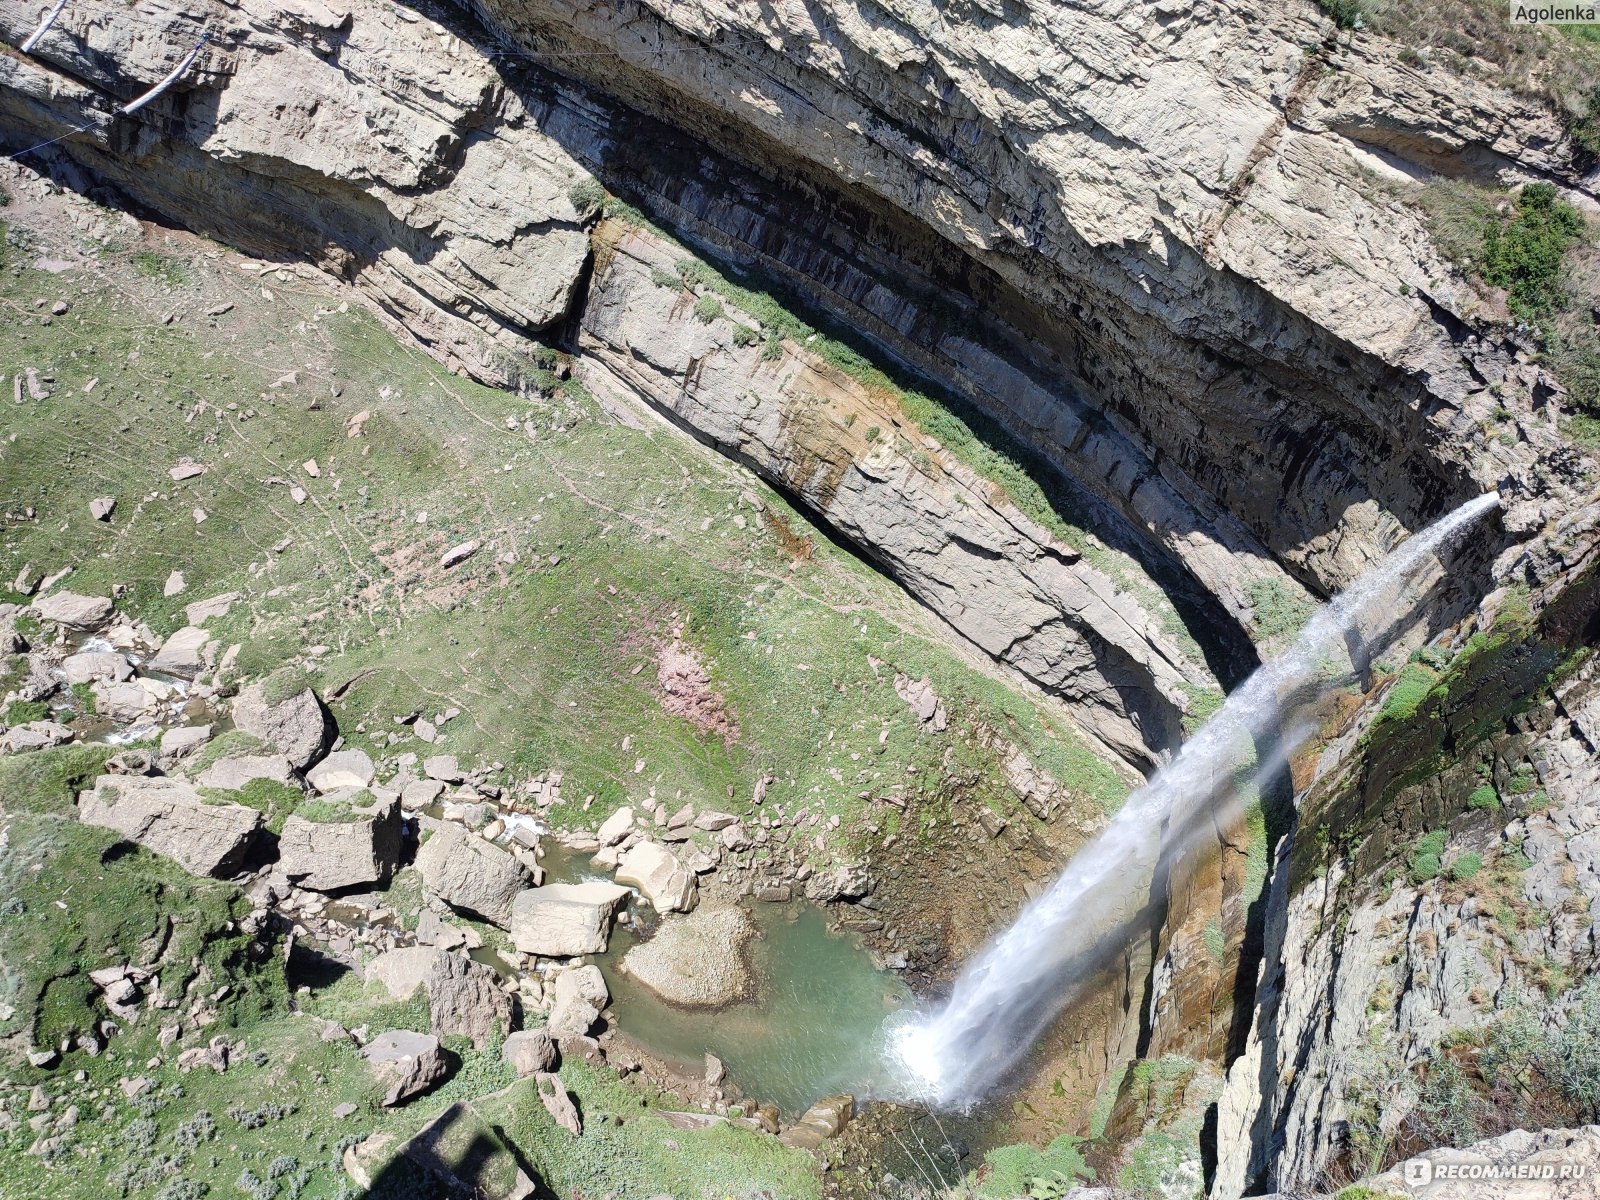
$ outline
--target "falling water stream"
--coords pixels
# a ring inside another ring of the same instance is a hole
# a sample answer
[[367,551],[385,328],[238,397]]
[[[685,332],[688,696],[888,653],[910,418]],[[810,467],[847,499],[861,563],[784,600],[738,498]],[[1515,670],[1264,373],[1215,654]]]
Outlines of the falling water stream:
[[967,1108],[1001,1082],[1104,961],[1107,948],[1121,949],[1130,923],[1146,903],[1157,867],[1188,849],[1196,831],[1209,832],[1245,788],[1270,780],[1309,731],[1301,714],[1334,683],[1349,677],[1349,658],[1393,623],[1405,607],[1399,594],[1419,567],[1499,503],[1496,494],[1475,498],[1402,544],[1311,618],[1290,649],[1252,674],[1178,754],[1126,802],[1102,833],[1080,850],[1057,881],[965,968],[942,1008],[910,1014],[887,1032],[887,1065],[905,1096],[936,1107]]

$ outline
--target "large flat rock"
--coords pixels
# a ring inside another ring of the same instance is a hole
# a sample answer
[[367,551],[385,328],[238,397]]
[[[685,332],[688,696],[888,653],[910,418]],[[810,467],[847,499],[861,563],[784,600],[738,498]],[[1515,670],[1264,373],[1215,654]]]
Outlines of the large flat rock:
[[92,788],[79,794],[77,812],[82,823],[116,830],[126,838],[174,860],[195,875],[224,876],[241,866],[262,821],[261,813],[240,804],[207,802],[193,786],[168,777],[100,776]]
[[301,887],[324,892],[388,882],[398,865],[402,839],[402,821],[399,799],[379,800],[364,808],[351,808],[347,821],[312,821],[293,814],[285,820],[279,842],[280,870]]
[[703,907],[688,916],[665,918],[652,938],[631,948],[621,961],[620,969],[669,1003],[685,1007],[716,1008],[735,1002],[749,995],[753,982],[746,960],[747,947],[755,931],[751,918],[739,907],[712,909]]
[[519,893],[512,904],[510,930],[512,942],[520,952],[552,957],[570,957],[604,952],[607,948],[612,921],[629,896],[629,889],[620,885],[592,881],[575,884],[551,884]]
[[422,846],[417,854],[416,865],[428,890],[458,911],[479,917],[503,928],[509,925],[513,899],[532,883],[527,871],[515,857],[478,836],[453,825],[441,826]]

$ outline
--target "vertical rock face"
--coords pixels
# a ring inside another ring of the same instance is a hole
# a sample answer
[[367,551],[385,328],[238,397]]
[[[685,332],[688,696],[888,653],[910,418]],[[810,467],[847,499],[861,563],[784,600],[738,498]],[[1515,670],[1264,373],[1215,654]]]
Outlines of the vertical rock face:
[[1274,875],[1254,1018],[1219,1102],[1216,1197],[1309,1187],[1351,1150],[1352,1127],[1368,1104],[1401,1116],[1416,1099],[1404,1094],[1407,1069],[1436,1053],[1442,1039],[1486,1025],[1502,1007],[1537,994],[1553,963],[1579,977],[1600,946],[1600,808],[1593,799],[1600,786],[1600,681],[1591,662],[1570,670],[1600,611],[1600,506],[1592,504],[1508,564],[1514,577],[1535,582],[1530,620],[1486,604],[1485,631],[1464,644],[1423,707],[1409,720],[1356,725],[1323,753],[1323,775],[1300,800],[1299,834],[1281,845]]

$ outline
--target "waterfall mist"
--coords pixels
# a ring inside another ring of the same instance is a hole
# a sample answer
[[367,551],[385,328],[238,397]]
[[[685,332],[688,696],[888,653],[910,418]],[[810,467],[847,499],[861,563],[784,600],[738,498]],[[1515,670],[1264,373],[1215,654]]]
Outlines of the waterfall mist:
[[1366,670],[1366,646],[1390,631],[1406,607],[1404,596],[1417,569],[1499,503],[1496,494],[1477,497],[1403,543],[1313,616],[1287,651],[1252,674],[1171,761],[1130,797],[1101,833],[1078,851],[1057,881],[966,966],[943,1007],[909,1015],[888,1033],[887,1067],[901,1096],[937,1107],[967,1108],[1000,1083],[1109,957],[1124,948],[1128,928],[1146,906],[1158,867],[1182,857],[1212,826],[1235,818],[1245,796],[1272,780],[1315,726],[1307,723],[1308,710],[1329,688]]

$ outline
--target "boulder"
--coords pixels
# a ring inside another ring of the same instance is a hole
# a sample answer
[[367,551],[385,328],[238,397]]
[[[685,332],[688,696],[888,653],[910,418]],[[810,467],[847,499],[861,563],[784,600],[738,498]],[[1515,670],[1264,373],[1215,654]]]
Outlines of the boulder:
[[131,679],[124,682],[93,681],[92,689],[99,715],[123,724],[139,721],[155,703],[155,696],[145,684],[150,681]]
[[242,864],[262,822],[261,813],[240,804],[208,804],[191,785],[169,778],[106,774],[78,796],[78,816],[83,823],[115,830],[126,838],[173,859],[195,875],[229,875]]
[[481,1049],[492,1035],[509,1033],[516,1019],[512,995],[502,988],[499,977],[491,967],[468,958],[445,954],[436,963],[424,981],[429,1003],[433,1032],[439,1036],[462,1035],[470,1038],[476,1048]]
[[824,1141],[838,1135],[849,1122],[853,1114],[854,1100],[851,1095],[835,1095],[819,1100],[808,1109],[796,1124],[783,1131],[779,1141],[792,1148],[814,1150]]
[[550,1036],[556,1039],[586,1035],[609,1000],[609,993],[598,966],[588,965],[564,972],[555,979],[553,990],[554,997],[547,1027]]
[[370,787],[374,777],[374,767],[369,755],[358,749],[345,749],[328,755],[307,772],[306,779],[319,793],[326,794],[346,787],[360,789]]
[[51,720],[41,720],[13,727],[0,737],[0,748],[9,754],[44,749],[69,742],[73,739],[73,732],[69,727]]
[[599,828],[596,836],[602,847],[612,846],[622,841],[633,829],[634,813],[631,806],[623,806],[606,819]]
[[454,1103],[420,1129],[413,1137],[396,1148],[390,1134],[376,1134],[345,1151],[344,1166],[366,1195],[376,1180],[383,1194],[433,1198],[470,1197],[474,1200],[528,1200],[546,1193],[521,1165],[518,1151],[507,1144],[499,1127],[484,1118],[471,1101]]
[[628,888],[599,881],[575,884],[552,884],[518,893],[512,905],[510,929],[512,943],[520,952],[553,957],[570,957],[604,952],[607,947],[611,923],[629,895]]
[[546,1029],[518,1031],[507,1037],[502,1048],[503,1061],[514,1068],[519,1078],[556,1069],[559,1057],[556,1046]]
[[365,973],[366,983],[381,983],[393,998],[400,999],[408,998],[423,985],[439,964],[450,956],[445,951],[434,947],[408,946],[386,951],[378,955],[368,963]]
[[436,802],[445,788],[445,784],[441,781],[429,779],[408,781],[402,789],[402,802],[408,811],[420,810]]
[[205,725],[177,727],[166,730],[162,735],[160,741],[160,751],[163,756],[170,759],[183,757],[209,742],[212,732],[211,724]]
[[233,718],[238,728],[267,742],[279,750],[296,769],[303,769],[320,757],[333,736],[334,729],[323,705],[312,689],[307,687],[275,703],[269,703],[262,684],[257,683],[244,688],[233,704]]
[[288,759],[280,755],[241,755],[219,759],[207,766],[195,782],[201,787],[234,790],[242,788],[255,779],[268,779],[288,786],[294,780],[293,769]]
[[379,1035],[361,1051],[371,1066],[374,1077],[386,1091],[382,1103],[386,1107],[394,1107],[428,1091],[448,1075],[449,1065],[438,1038],[433,1035],[404,1030],[396,1030]]
[[709,832],[717,832],[738,822],[738,818],[734,815],[729,813],[716,811],[707,811],[699,814],[695,817],[693,823],[695,828]]
[[416,865],[429,891],[458,911],[479,917],[503,928],[509,925],[512,904],[517,894],[527,888],[530,879],[526,870],[511,854],[456,826],[443,824],[421,847],[417,854]]
[[388,882],[397,867],[401,851],[403,822],[398,799],[378,800],[364,808],[350,807],[347,821],[312,821],[293,814],[285,820],[279,840],[279,870],[302,888],[324,892]]
[[213,639],[212,635],[203,628],[187,627],[179,630],[166,640],[147,665],[152,671],[192,679],[208,666],[204,652]]
[[582,1134],[581,1121],[577,1110],[559,1077],[550,1072],[537,1073],[535,1086],[541,1102],[555,1123],[576,1137]]
[[427,778],[447,783],[459,783],[463,777],[456,758],[451,755],[439,755],[430,757],[423,762],[423,769]]
[[654,936],[630,949],[620,962],[620,969],[669,1003],[687,1007],[721,1007],[749,996],[753,981],[746,962],[747,948],[756,930],[748,915],[738,907],[716,909],[702,908],[687,917],[663,919]]
[[86,651],[68,656],[61,664],[68,685],[90,683],[100,680],[121,683],[132,677],[133,669],[123,654],[113,651]]
[[92,631],[103,627],[113,614],[113,603],[108,597],[91,597],[65,591],[59,591],[36,599],[33,603],[34,610],[40,619],[78,629]]
[[659,912],[688,911],[694,907],[697,899],[696,875],[683,866],[674,854],[658,843],[643,840],[629,850],[619,864],[616,874],[617,882],[636,886]]

